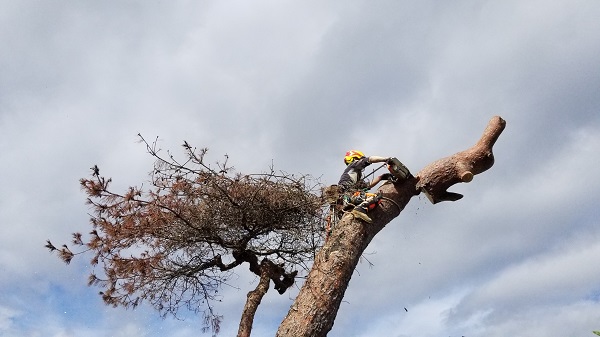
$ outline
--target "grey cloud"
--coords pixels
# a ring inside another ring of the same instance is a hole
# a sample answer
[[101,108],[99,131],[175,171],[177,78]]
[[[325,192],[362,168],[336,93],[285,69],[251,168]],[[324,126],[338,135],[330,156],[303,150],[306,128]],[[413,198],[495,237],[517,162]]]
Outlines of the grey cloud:
[[[19,296],[38,303],[58,288],[73,288],[75,293],[64,292],[62,299],[90,309],[101,320],[92,328],[84,328],[86,317],[58,315],[58,306],[47,302],[38,312],[44,319],[28,321],[31,330],[56,316],[65,318],[51,328],[55,332],[98,336],[120,330],[161,336],[166,328],[182,337],[194,334],[199,323],[191,314],[185,323],[172,320],[154,322],[154,313],[147,308],[125,314],[133,326],[119,320],[120,309],[104,309],[94,289],[84,288],[85,262],[66,268],[42,250],[45,238],[66,238],[70,232],[87,228],[86,208],[76,182],[96,163],[122,187],[143,182],[152,162],[134,136],[140,132],[150,140],[159,135],[161,148],[177,153],[182,140],[210,149],[210,160],[218,161],[225,152],[240,171],[261,171],[273,161],[277,169],[322,176],[325,183],[335,183],[343,167],[341,157],[348,148],[359,148],[370,154],[399,156],[414,172],[434,160],[473,145],[492,115],[502,115],[509,124],[495,147],[496,165],[470,183],[454,187],[466,197],[458,202],[431,206],[425,198],[417,198],[373,241],[366,256],[375,265],[359,264],[331,336],[416,335],[430,321],[429,335],[504,336],[526,332],[533,336],[554,331],[582,335],[591,331],[598,303],[593,295],[597,288],[585,279],[597,276],[580,260],[596,260],[598,180],[594,174],[599,132],[598,107],[598,3],[591,1],[526,2],[394,2],[372,3],[361,1],[297,4],[288,2],[173,4],[168,2],[47,4],[43,2],[6,2],[0,17],[0,56],[0,150],[2,154],[0,206],[1,240],[0,261],[2,289],[14,289],[15,297],[0,296],[0,325],[24,320],[14,312],[35,312],[17,300]],[[256,335],[271,335],[290,304],[294,294],[268,297],[256,318]],[[234,333],[245,292],[254,286],[252,278],[240,271],[239,289],[227,289],[222,311],[226,316],[225,336]],[[545,275],[553,281],[546,283],[535,275]],[[33,274],[35,281],[21,281]],[[546,289],[556,296],[544,297]],[[574,282],[560,275],[573,275]]]

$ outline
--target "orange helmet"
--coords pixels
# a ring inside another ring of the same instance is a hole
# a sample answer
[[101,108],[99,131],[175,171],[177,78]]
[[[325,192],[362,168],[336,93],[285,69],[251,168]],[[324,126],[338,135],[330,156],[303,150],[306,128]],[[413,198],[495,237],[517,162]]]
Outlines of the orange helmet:
[[357,160],[362,158],[365,156],[363,152],[356,150],[351,150],[345,153],[344,162],[347,166],[348,165],[355,160]]

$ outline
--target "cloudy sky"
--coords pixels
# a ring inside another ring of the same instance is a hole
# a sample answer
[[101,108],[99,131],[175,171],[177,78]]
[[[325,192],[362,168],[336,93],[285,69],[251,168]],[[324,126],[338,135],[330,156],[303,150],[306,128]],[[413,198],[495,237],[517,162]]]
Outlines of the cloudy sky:
[[[600,149],[600,0],[414,1],[36,1],[0,0],[0,336],[104,337],[198,336],[201,319],[191,314],[163,320],[147,305],[132,311],[104,306],[95,288],[87,288],[88,257],[66,266],[42,247],[48,238],[58,244],[69,240],[71,232],[89,230],[87,210],[78,182],[94,163],[121,188],[144,182],[153,162],[135,136],[160,137],[160,147],[178,152],[183,141],[210,148],[209,159],[217,161],[226,153],[239,172],[266,171],[272,162],[277,169],[321,177],[323,184],[337,183],[345,150],[356,148],[372,155],[397,156],[415,173],[432,161],[472,146],[492,116],[501,115],[508,124],[495,147],[496,163],[492,169],[453,190],[466,195],[461,201],[432,205],[422,196],[414,198],[404,211],[375,238],[365,255],[373,265],[359,264],[330,336],[378,337],[383,336],[593,336],[591,330],[600,330],[600,179],[598,172]],[[225,318],[221,336],[234,336],[247,291],[257,284],[246,268],[240,268],[233,287],[223,289],[224,299],[217,309]],[[254,336],[272,336],[292,302],[297,290],[282,296],[270,291],[256,315]]]

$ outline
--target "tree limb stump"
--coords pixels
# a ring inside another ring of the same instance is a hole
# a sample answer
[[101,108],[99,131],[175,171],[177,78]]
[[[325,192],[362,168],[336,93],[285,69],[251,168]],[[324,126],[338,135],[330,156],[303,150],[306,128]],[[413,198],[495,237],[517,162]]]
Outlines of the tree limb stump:
[[444,201],[455,201],[461,199],[464,195],[446,191],[451,186],[458,183],[467,183],[472,181],[474,175],[481,173],[491,168],[494,162],[494,158],[492,150],[493,146],[505,127],[506,123],[501,117],[495,116],[489,122],[481,138],[473,147],[445,158],[436,161],[426,167],[417,174],[418,182],[416,186],[420,191],[424,193],[433,204]]

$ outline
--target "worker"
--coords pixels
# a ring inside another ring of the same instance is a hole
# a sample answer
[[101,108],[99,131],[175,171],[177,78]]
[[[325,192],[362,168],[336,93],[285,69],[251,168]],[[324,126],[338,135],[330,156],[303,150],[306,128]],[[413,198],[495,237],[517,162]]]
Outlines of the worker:
[[389,180],[393,176],[389,173],[384,174],[377,177],[370,183],[362,181],[362,173],[366,167],[373,163],[384,162],[388,162],[392,159],[389,157],[374,156],[366,157],[363,152],[356,150],[351,150],[345,153],[344,162],[347,166],[340,178],[338,185],[339,192],[343,195],[344,207],[353,207],[351,213],[356,217],[368,223],[372,222],[371,218],[366,214],[368,210],[374,208],[379,201],[380,196],[376,194],[365,192],[375,186],[382,180]]

